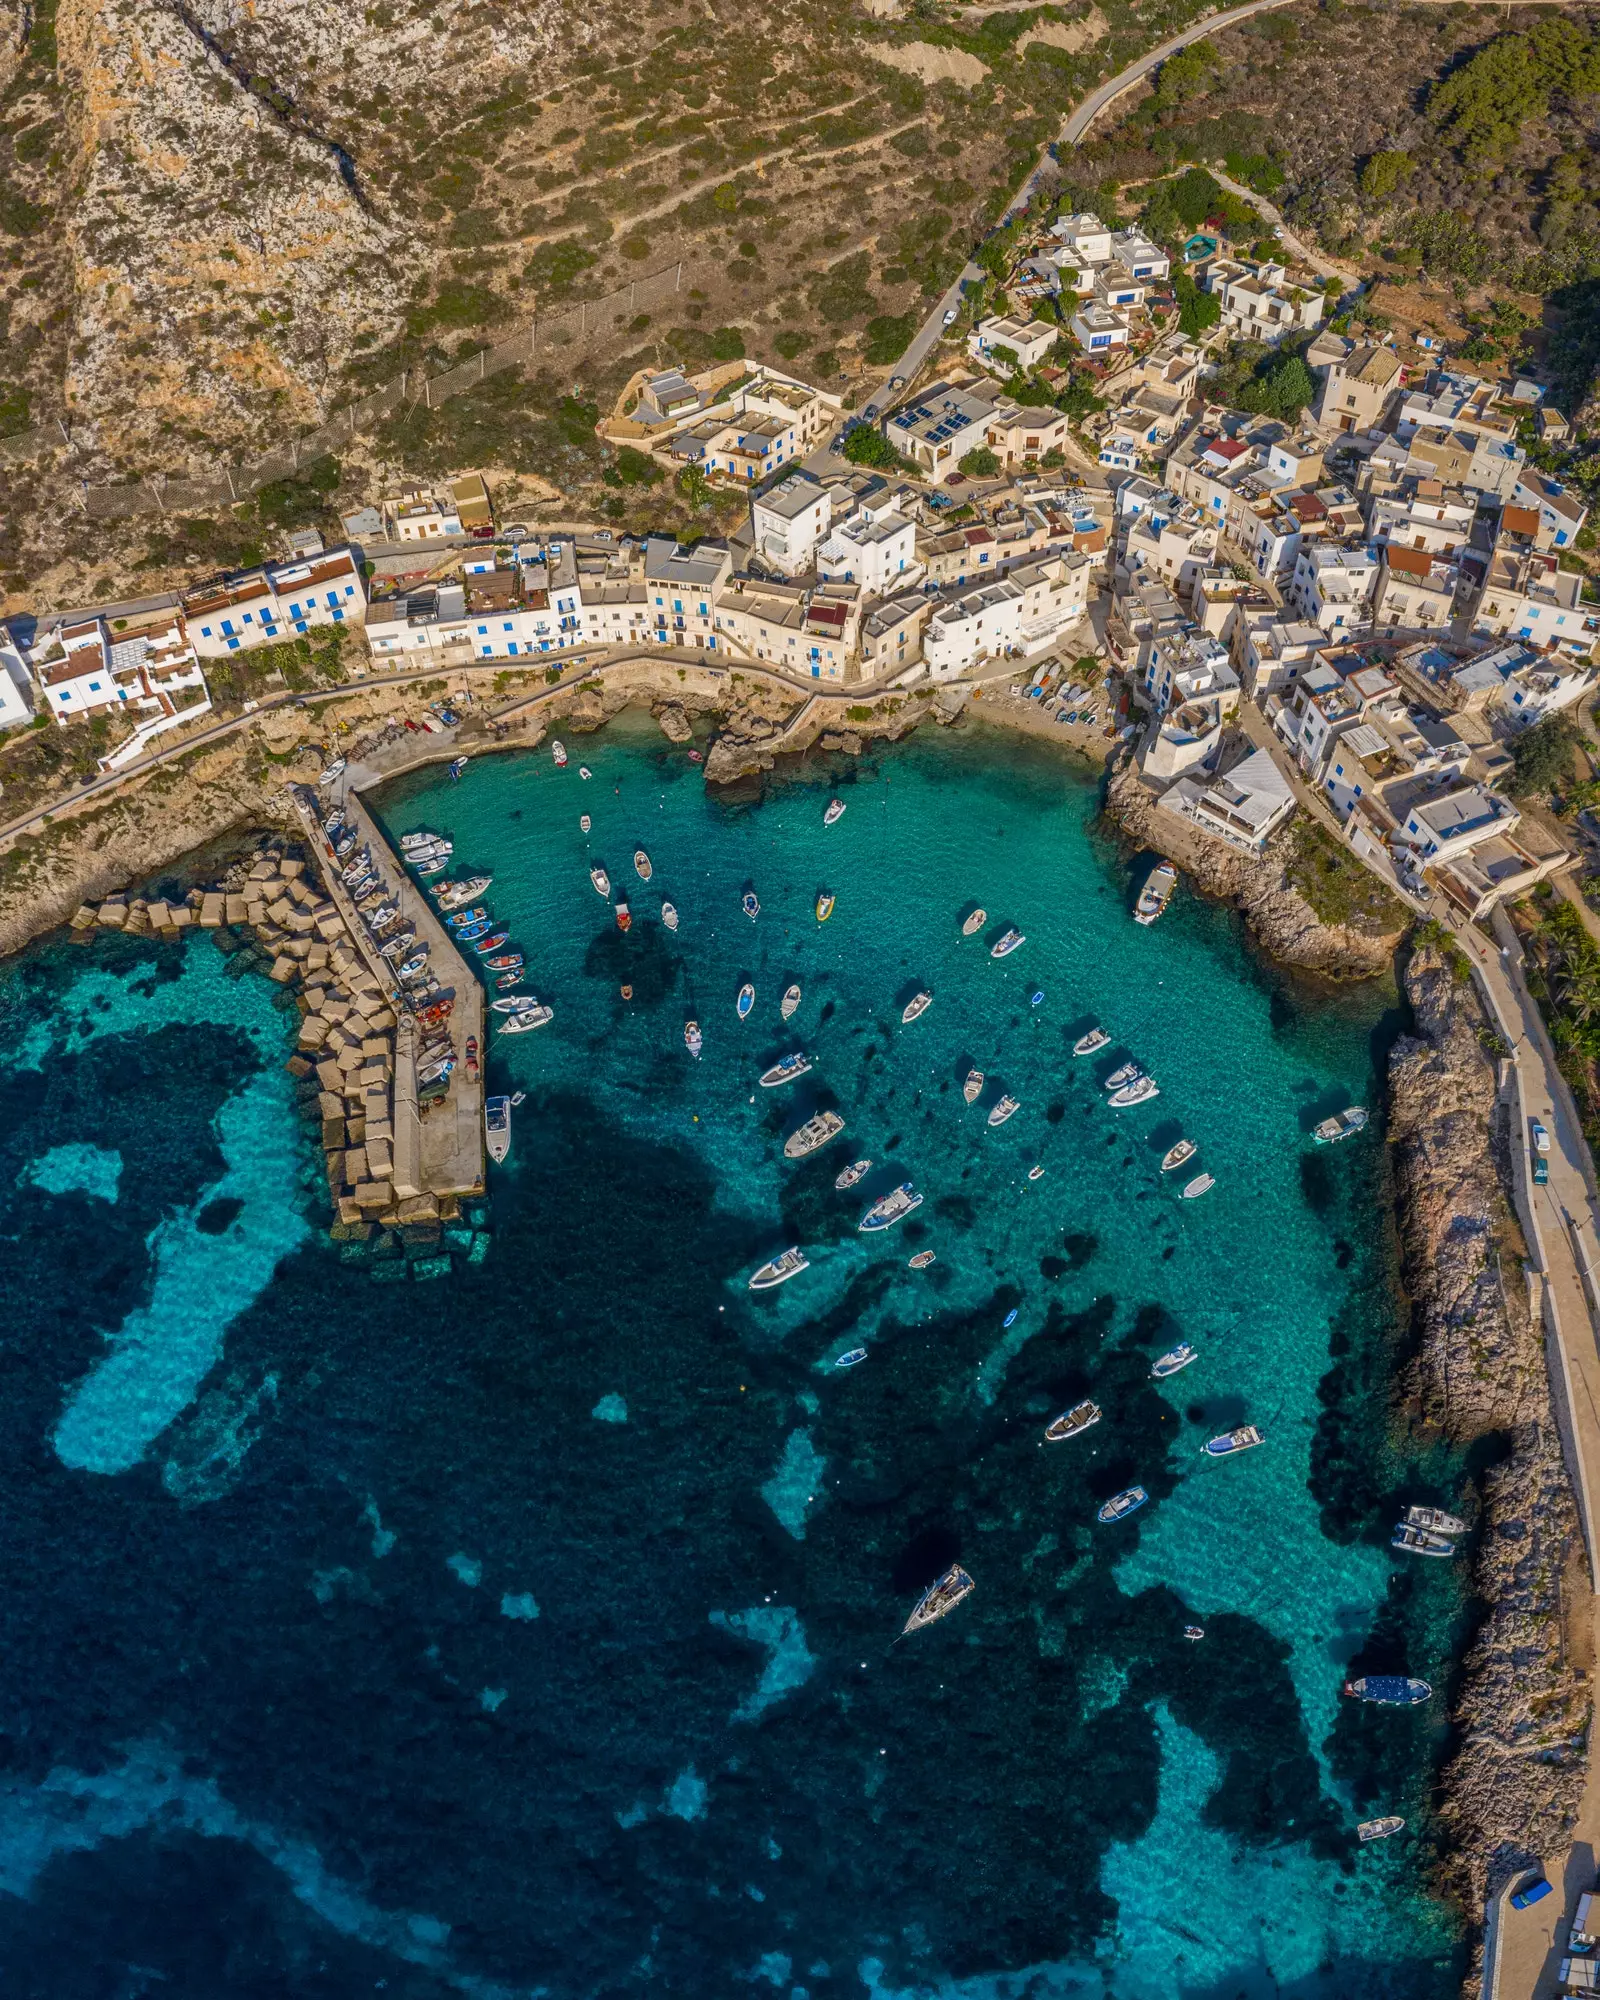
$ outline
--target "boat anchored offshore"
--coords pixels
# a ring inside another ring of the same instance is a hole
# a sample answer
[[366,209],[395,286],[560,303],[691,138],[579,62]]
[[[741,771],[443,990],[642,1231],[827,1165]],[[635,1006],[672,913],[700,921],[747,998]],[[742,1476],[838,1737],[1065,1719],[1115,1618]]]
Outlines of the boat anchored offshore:
[[1009,929],[996,943],[991,950],[991,958],[998,959],[1008,956],[1025,942],[1025,935],[1014,929]]
[[1182,1191],[1181,1198],[1185,1200],[1199,1199],[1214,1188],[1216,1184],[1214,1177],[1207,1173],[1203,1173],[1186,1184]]
[[1186,1342],[1179,1344],[1159,1357],[1152,1365],[1151,1373],[1152,1379],[1165,1379],[1183,1369],[1197,1358],[1197,1351],[1192,1344]]
[[812,1067],[811,1059],[800,1052],[795,1052],[781,1058],[760,1076],[759,1082],[762,1088],[774,1088],[796,1080],[810,1071]]
[[1312,1136],[1315,1144],[1335,1144],[1365,1128],[1369,1115],[1363,1106],[1351,1106],[1336,1115],[1322,1121],[1313,1129]]
[[789,986],[783,995],[780,1007],[781,1019],[789,1020],[801,1004],[802,992],[801,986],[797,983]]
[[1404,1519],[1406,1525],[1450,1536],[1466,1534],[1468,1525],[1463,1519],[1431,1506],[1413,1505],[1406,1509]]
[[486,1097],[484,1105],[484,1113],[486,1146],[490,1159],[497,1163],[503,1162],[509,1152],[510,1138],[510,1099],[506,1094]]
[[824,813],[823,822],[825,827],[835,824],[843,815],[846,810],[845,802],[835,797],[830,802]]
[[1445,1536],[1411,1526],[1403,1522],[1397,1525],[1391,1538],[1390,1547],[1398,1551],[1412,1553],[1426,1557],[1449,1559],[1457,1553],[1455,1544]]
[[987,921],[987,911],[980,907],[972,911],[962,924],[962,935],[969,937],[977,933]]
[[959,1565],[954,1565],[925,1591],[908,1618],[900,1636],[906,1636],[935,1622],[949,1614],[975,1589],[974,1579]]
[[1125,1518],[1147,1502],[1149,1495],[1142,1486],[1135,1485],[1115,1495],[1097,1510],[1097,1520],[1103,1524],[1109,1524]]
[[888,1229],[922,1204],[924,1198],[908,1180],[882,1198],[867,1210],[858,1226],[859,1230],[865,1232],[876,1232]]
[[1183,1636],[1185,1640],[1193,1642],[1203,1641],[1205,1635],[1204,1628],[1198,1625],[1188,1624],[1183,1629]]
[[741,906],[747,917],[752,921],[756,920],[760,912],[760,906],[759,901],[754,891],[746,891],[742,897]]
[[1362,1822],[1357,1825],[1358,1840],[1363,1844],[1388,1838],[1404,1829],[1406,1822],[1402,1816],[1390,1815]]
[[845,1129],[845,1120],[836,1110],[823,1110],[808,1120],[786,1139],[783,1149],[784,1156],[792,1160],[804,1158],[829,1143]]
[[1426,1702],[1432,1695],[1431,1685],[1424,1680],[1412,1677],[1392,1675],[1368,1675],[1344,1682],[1342,1691],[1346,1696],[1375,1705],[1396,1706],[1415,1706]]
[[818,923],[827,922],[835,908],[836,898],[832,893],[824,891],[818,895],[815,906],[815,916]]
[[580,830],[587,835],[591,830],[592,824],[591,816],[586,813],[580,816]]
[[614,907],[615,920],[618,930],[625,933],[631,928],[632,918],[629,906],[625,898],[620,896]]
[[591,883],[597,894],[604,898],[609,897],[610,891],[610,883],[609,878],[604,868],[597,865],[589,870]]
[[1258,1428],[1253,1425],[1243,1425],[1212,1438],[1203,1447],[1204,1454],[1216,1457],[1223,1457],[1243,1452],[1263,1444],[1265,1440]]
[[797,1246],[793,1246],[758,1269],[748,1281],[748,1288],[753,1291],[762,1291],[775,1288],[809,1268],[809,1261]]
[[1161,1162],[1161,1172],[1166,1173],[1181,1167],[1194,1157],[1197,1150],[1196,1144],[1184,1137],[1171,1147],[1164,1155]]
[[684,1035],[685,1045],[691,1056],[696,1058],[700,1056],[703,1044],[703,1038],[697,1021],[692,1019],[685,1022]]
[[561,740],[553,739],[551,747],[553,761],[558,768],[564,768],[568,761],[568,754]]
[[902,1024],[908,1024],[919,1018],[931,1006],[933,997],[931,992],[924,990],[915,995],[902,1011]]
[[579,775],[581,779],[588,780],[593,777],[590,769],[584,765],[579,765]]
[[1100,1421],[1103,1414],[1099,1406],[1088,1399],[1074,1406],[1050,1424],[1044,1434],[1046,1441],[1054,1442],[1065,1441],[1082,1433]]
[[673,904],[669,901],[663,901],[661,912],[662,922],[669,931],[676,932],[679,926],[679,916]]
[[848,1189],[859,1183],[871,1169],[873,1162],[869,1159],[863,1158],[852,1163],[837,1175],[834,1184],[836,1189]]
[[736,1002],[736,1009],[739,1020],[747,1019],[752,1010],[755,1002],[755,987],[747,982],[740,988]]
[[1134,911],[1135,921],[1144,926],[1153,925],[1164,912],[1176,886],[1177,871],[1169,861],[1163,861],[1154,868],[1143,886]]
[[648,883],[653,877],[653,866],[646,851],[641,848],[636,850],[633,859],[636,872],[641,880]]
[[926,1269],[936,1261],[936,1253],[931,1250],[924,1250],[913,1255],[908,1261],[908,1268],[920,1271]]
[[969,1106],[975,1102],[981,1093],[984,1086],[985,1076],[981,1070],[974,1068],[969,1071],[963,1085],[963,1094],[965,1101]]
[[1108,1100],[1112,1108],[1128,1108],[1150,1100],[1161,1093],[1153,1079],[1146,1075],[1141,1076],[1125,1087],[1114,1092]]
[[1008,1094],[1002,1096],[988,1114],[987,1123],[989,1127],[996,1127],[1007,1121],[1020,1107],[1020,1101]]
[[1130,1061],[1120,1066],[1104,1080],[1103,1088],[1108,1091],[1114,1091],[1136,1080],[1142,1073],[1141,1066],[1136,1062]]
[[1096,1026],[1074,1043],[1072,1054],[1076,1057],[1091,1056],[1110,1044],[1111,1037],[1105,1030]]
[[858,1347],[841,1354],[832,1365],[836,1371],[851,1368],[858,1365],[868,1357],[868,1350],[864,1347]]

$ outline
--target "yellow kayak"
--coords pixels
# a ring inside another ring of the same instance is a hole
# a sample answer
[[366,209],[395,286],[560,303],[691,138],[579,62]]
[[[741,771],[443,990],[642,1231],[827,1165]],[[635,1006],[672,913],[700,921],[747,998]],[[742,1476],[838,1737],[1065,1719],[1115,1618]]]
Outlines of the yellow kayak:
[[835,904],[835,897],[831,893],[823,892],[818,897],[815,910],[816,918],[819,923],[827,921],[833,911]]

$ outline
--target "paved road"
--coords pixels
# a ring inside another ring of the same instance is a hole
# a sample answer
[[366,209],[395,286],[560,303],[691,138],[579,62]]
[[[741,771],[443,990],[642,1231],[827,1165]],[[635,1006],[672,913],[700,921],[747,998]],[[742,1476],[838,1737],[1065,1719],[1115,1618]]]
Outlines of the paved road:
[[1192,43],[1263,12],[1292,3],[1292,0],[1250,0],[1246,3],[1197,21],[1097,88],[1063,123],[1059,144],[1076,148],[1102,110],[1167,58]]

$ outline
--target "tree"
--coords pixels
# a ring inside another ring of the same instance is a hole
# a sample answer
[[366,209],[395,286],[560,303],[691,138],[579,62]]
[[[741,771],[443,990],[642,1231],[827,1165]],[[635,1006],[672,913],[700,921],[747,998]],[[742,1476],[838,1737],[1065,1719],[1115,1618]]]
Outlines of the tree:
[[711,503],[712,491],[708,477],[699,465],[691,463],[683,467],[677,476],[675,483],[678,492],[686,501],[694,512],[702,511]]
[[1551,792],[1571,775],[1573,749],[1579,741],[1579,732],[1565,714],[1553,714],[1520,733],[1512,744],[1513,772],[1507,788],[1517,796]]
[[995,477],[1001,469],[1000,461],[996,453],[987,446],[980,446],[966,453],[959,461],[959,470],[968,477],[981,479]]
[[614,468],[619,485],[653,486],[665,476],[661,467],[648,455],[631,446],[623,445],[618,448]]
[[1379,151],[1369,157],[1362,169],[1359,181],[1360,192],[1365,200],[1376,205],[1387,201],[1414,169],[1415,162],[1407,152],[1399,150]]
[[1201,290],[1187,271],[1179,267],[1173,271],[1173,288],[1179,311],[1179,327],[1190,339],[1197,339],[1206,331],[1220,323],[1222,315],[1220,301],[1212,294]]
[[1263,363],[1253,380],[1247,383],[1238,395],[1239,406],[1248,411],[1292,421],[1315,400],[1316,385],[1304,360],[1299,353],[1279,353]]
[[867,423],[858,423],[847,431],[841,449],[844,457],[851,463],[873,469],[888,470],[897,469],[901,463],[900,455],[880,432]]

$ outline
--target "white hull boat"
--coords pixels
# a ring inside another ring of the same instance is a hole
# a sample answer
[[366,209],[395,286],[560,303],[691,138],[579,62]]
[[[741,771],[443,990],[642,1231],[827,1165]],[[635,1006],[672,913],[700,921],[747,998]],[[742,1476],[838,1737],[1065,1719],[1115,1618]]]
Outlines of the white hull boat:
[[1107,1032],[1097,1026],[1075,1042],[1072,1053],[1076,1057],[1092,1056],[1109,1045],[1111,1038]]
[[761,1088],[775,1088],[794,1081],[808,1073],[812,1067],[810,1058],[801,1053],[795,1053],[782,1058],[761,1075],[759,1081]]
[[788,1249],[756,1271],[748,1281],[748,1287],[752,1292],[773,1289],[809,1268],[809,1261],[795,1245]]
[[1177,1142],[1163,1157],[1160,1170],[1164,1173],[1173,1171],[1187,1163],[1195,1154],[1197,1150],[1195,1143],[1185,1138]]
[[1052,1422],[1044,1433],[1046,1441],[1054,1442],[1065,1441],[1082,1433],[1100,1421],[1103,1413],[1098,1405],[1086,1400],[1073,1407]]
[[931,1006],[933,997],[930,991],[921,991],[904,1007],[902,1015],[902,1024],[908,1024],[918,1019]]
[[786,1158],[793,1160],[804,1158],[828,1144],[845,1129],[845,1120],[837,1111],[825,1110],[807,1121],[785,1141],[783,1151]]
[[992,1128],[1004,1124],[1020,1107],[1020,1101],[1009,1095],[1003,1095],[988,1114],[987,1125]]
[[485,1097],[484,1109],[486,1147],[490,1159],[497,1163],[502,1163],[508,1154],[510,1143],[510,1119],[511,1103],[507,1095]]
[[781,1019],[789,1020],[801,1004],[802,990],[799,984],[792,984],[784,993],[780,1007]]
[[876,1232],[885,1230],[902,1220],[923,1202],[924,1198],[908,1180],[867,1210],[857,1228],[864,1232]]

